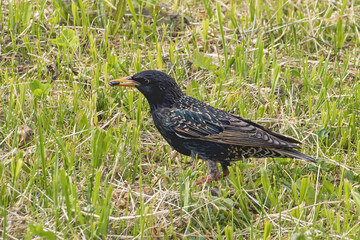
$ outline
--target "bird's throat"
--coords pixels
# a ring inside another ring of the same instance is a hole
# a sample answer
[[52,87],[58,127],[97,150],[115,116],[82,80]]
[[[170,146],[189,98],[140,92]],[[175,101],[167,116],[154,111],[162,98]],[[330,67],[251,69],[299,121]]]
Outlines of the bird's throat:
[[181,92],[181,94],[168,94],[164,95],[162,99],[159,101],[152,101],[148,99],[151,111],[152,112],[160,108],[170,108],[180,99],[185,95]]
[[161,101],[163,102],[153,103],[149,103],[150,105],[151,112],[152,112],[158,109],[163,108],[171,108],[174,103],[169,101]]

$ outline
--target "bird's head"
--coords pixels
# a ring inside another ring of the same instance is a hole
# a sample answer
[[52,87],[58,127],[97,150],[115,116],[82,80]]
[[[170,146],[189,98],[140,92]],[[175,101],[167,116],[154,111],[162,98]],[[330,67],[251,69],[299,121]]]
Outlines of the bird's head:
[[162,72],[154,70],[147,70],[137,73],[132,76],[119,79],[113,80],[108,84],[111,86],[135,87],[145,96],[149,103],[152,109],[158,107],[170,107],[177,99],[181,98],[184,94],[173,78],[166,74]]

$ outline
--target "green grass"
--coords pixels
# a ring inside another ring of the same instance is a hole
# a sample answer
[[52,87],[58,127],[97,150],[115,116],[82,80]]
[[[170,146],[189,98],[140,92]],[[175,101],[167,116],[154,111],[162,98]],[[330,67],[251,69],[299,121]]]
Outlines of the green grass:
[[[359,239],[360,197],[360,109],[359,49],[360,45],[359,1],[217,1],[176,1],[172,2],[110,1],[22,1],[0,1],[0,238],[5,239],[32,239],[38,237],[50,239],[96,239],[100,238],[139,239],[155,238],[224,239]],[[207,168],[203,161],[182,156],[170,148],[154,127],[147,103],[139,92],[128,89],[110,88],[107,83],[112,79],[129,75],[145,69],[157,69],[170,73],[188,94],[214,106],[250,119],[303,142],[303,152],[320,159],[316,165],[293,159],[250,159],[233,164],[228,178],[198,187],[194,186],[195,181],[206,176]],[[27,125],[31,130],[31,135],[26,136],[21,130]]]

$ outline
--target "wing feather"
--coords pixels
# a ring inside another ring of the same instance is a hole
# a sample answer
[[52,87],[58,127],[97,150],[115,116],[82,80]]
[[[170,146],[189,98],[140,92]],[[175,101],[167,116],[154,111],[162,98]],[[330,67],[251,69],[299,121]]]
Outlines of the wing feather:
[[187,139],[197,139],[207,141],[244,146],[248,146],[268,148],[301,148],[298,146],[291,143],[297,142],[296,140],[290,141],[286,141],[288,138],[279,134],[272,134],[272,132],[248,120],[246,121],[239,117],[229,114],[217,114],[211,111],[200,111],[197,109],[186,108],[188,109],[173,109],[170,114],[171,125],[177,136]]

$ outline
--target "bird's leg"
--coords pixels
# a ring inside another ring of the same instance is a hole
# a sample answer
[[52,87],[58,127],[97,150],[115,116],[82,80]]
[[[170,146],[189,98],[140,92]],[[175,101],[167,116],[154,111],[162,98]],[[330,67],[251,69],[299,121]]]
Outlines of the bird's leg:
[[223,172],[223,177],[225,177],[229,175],[229,172],[228,167],[230,166],[230,162],[226,161],[222,161],[220,162]]
[[208,177],[197,181],[197,185],[201,185],[203,183],[210,182],[216,180],[218,180],[221,176],[218,168],[217,163],[216,161],[208,160],[204,161],[208,164],[209,172],[209,173]]

